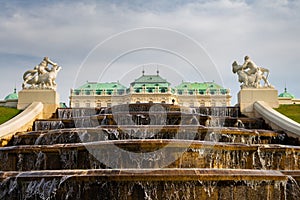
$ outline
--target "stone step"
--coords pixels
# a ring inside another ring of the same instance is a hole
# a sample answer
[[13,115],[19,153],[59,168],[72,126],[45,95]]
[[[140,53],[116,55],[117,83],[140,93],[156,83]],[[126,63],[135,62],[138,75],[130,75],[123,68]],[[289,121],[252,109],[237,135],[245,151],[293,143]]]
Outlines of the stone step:
[[151,126],[106,126],[94,128],[74,128],[40,131],[36,131],[25,133],[18,133],[14,135],[12,139],[8,142],[8,146],[21,145],[33,145],[37,144],[42,145],[53,144],[74,143],[111,140],[142,139],[182,139],[214,141],[230,143],[257,144],[283,143],[287,139],[282,135],[270,130],[257,130],[241,129],[232,127],[222,128],[209,128],[201,126],[157,126],[153,125]]
[[276,199],[280,200],[291,199],[298,199],[292,195],[295,185],[290,182],[288,177],[279,171],[267,170],[234,170],[228,169],[226,170],[210,169],[116,169],[112,170],[106,169],[102,170],[54,170],[23,172],[0,172],[0,176],[2,180],[0,187],[0,197],[4,197],[8,199],[99,199],[157,199],[226,199],[242,199],[246,200],[259,199]]
[[63,169],[87,169],[110,168],[138,168],[191,168],[244,169],[290,170],[296,170],[300,169],[300,147],[274,144],[266,145],[253,145],[222,143],[202,141],[154,139],[150,140],[143,139],[141,140],[120,140],[100,141],[84,143],[59,144],[47,145],[29,145],[4,147],[0,148],[0,170],[5,171],[21,171],[40,170]]
[[[108,114],[87,116],[66,118],[55,118],[40,120],[36,120],[33,126],[33,130],[37,131],[44,130],[52,130],[60,128],[69,128],[84,127],[86,128],[91,127],[95,127],[105,125],[122,125],[126,124],[128,125],[132,124],[139,125],[149,125],[158,124],[156,125],[165,124],[168,126],[175,125],[183,125],[198,124],[204,126],[209,122],[210,126],[217,127],[237,127],[249,129],[270,129],[268,125],[261,119],[240,117],[209,116],[205,116],[190,114],[184,114],[179,112],[165,113],[150,113],[156,116],[152,122],[149,116],[149,112],[144,113],[129,113],[131,114],[125,113]],[[239,125],[237,121],[241,122]],[[162,117],[163,121],[160,121]]]

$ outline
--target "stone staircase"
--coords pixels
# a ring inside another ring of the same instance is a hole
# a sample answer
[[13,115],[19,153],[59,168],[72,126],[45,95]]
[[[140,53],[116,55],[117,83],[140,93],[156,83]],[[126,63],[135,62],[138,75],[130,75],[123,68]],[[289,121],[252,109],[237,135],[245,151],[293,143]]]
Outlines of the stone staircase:
[[33,126],[33,131],[16,133],[6,145],[0,148],[0,199],[127,199],[240,199],[299,199],[300,189],[298,185],[300,181],[300,148],[298,138],[289,138],[286,133],[272,131],[261,119],[254,119],[241,116],[235,108],[218,108],[214,111],[202,108],[192,110],[173,105],[161,104],[130,104],[110,108],[94,109],[58,109],[54,117],[48,120],[36,120]]

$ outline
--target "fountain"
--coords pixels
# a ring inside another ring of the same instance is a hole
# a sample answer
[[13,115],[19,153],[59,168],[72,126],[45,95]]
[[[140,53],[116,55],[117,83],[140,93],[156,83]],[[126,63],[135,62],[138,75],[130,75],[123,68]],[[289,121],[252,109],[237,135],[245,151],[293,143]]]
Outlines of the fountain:
[[[275,92],[263,74],[259,74],[269,88],[258,88],[260,79],[254,79],[258,82],[251,82],[242,74],[244,69],[235,62],[232,71],[239,74],[239,79],[245,88],[239,96],[246,102],[240,102],[240,107],[208,107],[192,108],[163,103],[140,103],[117,105],[106,108],[56,108],[58,99],[53,80],[45,82],[33,82],[31,75],[35,70],[25,71],[24,90],[18,105],[24,107],[36,100],[32,92],[49,95],[40,95],[40,100],[44,102],[40,109],[44,116],[53,116],[36,120],[29,131],[21,131],[14,133],[12,137],[7,137],[0,148],[0,199],[10,200],[15,199],[76,199],[138,200],[142,199],[153,200],[165,199],[169,200],[224,199],[264,199],[295,200],[300,198],[300,140],[284,131],[274,131],[261,117],[255,117],[253,102],[259,100],[262,91],[273,95],[273,99],[264,97],[267,102],[274,104]],[[45,67],[46,62],[53,65],[53,70],[59,70],[58,65],[45,57],[39,67]],[[32,90],[27,88],[47,87],[47,90]],[[250,92],[254,98],[248,102]],[[55,108],[56,114],[50,113]],[[256,86],[253,90],[248,88]]]
[[[58,109],[54,119],[35,121],[33,131],[16,133],[5,147],[0,148],[0,173],[1,177],[0,194],[1,199],[181,199],[296,199],[299,192],[300,147],[295,145],[299,145],[285,134],[273,131],[260,119],[242,117],[235,108],[219,108],[225,115],[217,116],[218,109],[213,110],[215,116],[209,116],[199,109],[193,110],[174,105],[153,104],[133,104],[116,106],[102,110],[88,109]],[[212,117],[216,118],[225,126],[205,126],[207,120]]]

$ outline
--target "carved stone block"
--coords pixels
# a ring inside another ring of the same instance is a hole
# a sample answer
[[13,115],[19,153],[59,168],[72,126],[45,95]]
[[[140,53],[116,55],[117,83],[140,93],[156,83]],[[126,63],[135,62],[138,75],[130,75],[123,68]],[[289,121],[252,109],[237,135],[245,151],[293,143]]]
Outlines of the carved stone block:
[[39,102],[43,103],[44,107],[43,112],[43,118],[47,118],[51,117],[53,113],[55,113],[56,110],[59,106],[59,95],[56,91],[52,90],[32,89],[25,89],[20,91],[18,95],[19,97],[18,102],[17,109],[23,110],[32,103],[35,102]]
[[240,107],[241,113],[249,117],[255,117],[254,112],[253,106],[254,102],[259,101],[263,101],[270,105],[272,108],[276,108],[279,106],[278,97],[278,92],[276,89],[272,88],[244,88],[243,90],[242,88],[238,94],[238,102]]

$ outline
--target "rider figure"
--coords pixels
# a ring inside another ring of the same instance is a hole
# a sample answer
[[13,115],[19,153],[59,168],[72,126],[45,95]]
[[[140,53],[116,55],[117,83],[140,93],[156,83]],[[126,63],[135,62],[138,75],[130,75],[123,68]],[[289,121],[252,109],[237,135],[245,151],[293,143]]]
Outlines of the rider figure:
[[[271,86],[268,81],[266,75],[265,77],[264,72],[267,72],[267,76],[268,76],[269,70],[258,66],[251,60],[249,56],[245,56],[244,59],[244,64],[242,65],[242,69],[246,72],[248,76],[255,75],[255,81],[254,85],[255,87],[259,87],[260,85],[260,79],[263,79],[265,83],[265,86],[270,87],[272,87]],[[244,70],[249,69],[246,71]]]
[[256,74],[258,72],[259,68],[250,58],[249,56],[245,56],[244,59],[244,64],[242,66],[243,70],[249,69],[248,71],[244,71],[249,75]]
[[41,63],[34,68],[34,71],[35,69],[38,73],[38,75],[42,75],[47,73],[51,71],[52,70],[48,68],[48,63],[53,64],[51,65],[56,65],[56,63],[51,63],[53,62],[49,61],[48,57],[44,57],[44,58]]
[[[248,76],[255,75],[255,79],[254,86],[257,87],[260,85],[259,80],[260,67],[259,67],[251,60],[249,56],[245,56],[244,59],[244,64],[242,65],[242,69],[246,72]],[[248,69],[247,71],[245,70]]]
[[[29,70],[24,73],[23,78],[24,81],[22,85],[23,88],[26,88],[26,84],[31,84],[33,88],[34,87],[41,87],[43,86],[41,85],[45,83],[30,83],[31,82],[35,79],[38,79],[38,77],[43,77],[48,74],[53,70],[53,68],[57,69],[58,66],[57,63],[52,62],[48,57],[44,57],[44,58],[39,65],[35,66],[33,70]],[[52,65],[52,69],[50,69],[48,68],[48,64],[50,64]]]

